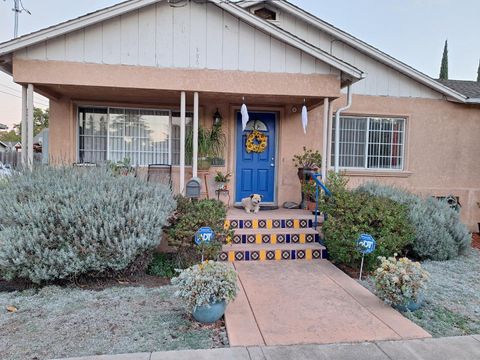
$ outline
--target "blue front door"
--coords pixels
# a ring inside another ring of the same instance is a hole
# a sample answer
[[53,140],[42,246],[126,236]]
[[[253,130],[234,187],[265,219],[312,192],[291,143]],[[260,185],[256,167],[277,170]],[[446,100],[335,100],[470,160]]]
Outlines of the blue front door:
[[[274,203],[275,199],[275,161],[276,137],[275,133],[276,129],[276,113],[249,113],[250,120],[245,131],[242,131],[241,113],[237,113],[236,160],[236,202],[240,202],[240,200],[253,194],[258,194],[263,195],[263,202],[268,203]],[[255,129],[267,136],[267,147],[262,153],[247,152],[246,147],[247,136]]]

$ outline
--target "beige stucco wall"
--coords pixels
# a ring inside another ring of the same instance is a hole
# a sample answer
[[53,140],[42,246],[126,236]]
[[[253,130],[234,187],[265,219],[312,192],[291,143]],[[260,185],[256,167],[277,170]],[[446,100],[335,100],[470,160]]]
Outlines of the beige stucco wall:
[[[241,103],[232,96],[233,92],[246,95],[250,110],[275,111],[278,115],[277,201],[280,206],[286,201],[300,201],[300,187],[292,161],[293,155],[302,151],[303,146],[322,150],[323,107],[319,106],[309,113],[309,126],[307,136],[303,132],[300,119],[300,111],[293,113],[291,107],[296,106],[299,111],[298,96],[303,93],[307,96],[339,96],[339,83],[334,77],[315,75],[311,78],[301,75],[293,82],[294,74],[267,74],[259,76],[240,72],[229,72],[225,74],[187,70],[177,74],[180,79],[186,79],[187,75],[194,77],[176,83],[175,76],[170,75],[161,81],[154,81],[167,74],[161,70],[135,69],[130,67],[81,64],[64,64],[57,62],[22,61],[14,63],[14,79],[21,83],[31,82],[44,86],[57,83],[74,84],[85,93],[89,86],[96,90],[91,92],[89,99],[82,98],[81,104],[96,103],[96,95],[110,91],[114,100],[116,86],[123,86],[123,91],[142,91],[161,90],[164,85],[168,87],[170,95],[174,89],[188,89],[187,96],[190,111],[194,90],[200,90],[200,119],[208,127],[217,106],[224,117],[224,129],[228,140],[225,154],[226,168],[213,168],[209,183],[212,195],[214,189],[213,176],[216,170],[235,172],[235,115]],[[477,205],[480,200],[480,145],[478,139],[480,132],[480,107],[457,104],[445,100],[364,96],[354,96],[352,108],[345,113],[351,115],[398,116],[407,118],[406,156],[404,172],[348,172],[352,188],[365,181],[374,180],[398,185],[422,194],[443,196],[451,194],[459,196],[462,207],[462,219],[474,230],[480,219],[480,210]],[[58,100],[51,100],[51,136],[50,155],[53,163],[75,163],[77,155],[76,101],[59,95]],[[276,97],[275,105],[261,105],[252,94],[247,92],[253,90],[274,96],[285,94],[290,95],[282,98]],[[179,109],[178,101],[153,105],[138,103],[138,97],[134,102],[127,105]],[[230,82],[231,86],[228,95],[213,94],[201,90],[204,84],[210,91],[217,87],[226,91]],[[345,103],[345,97],[333,101],[334,110]],[[103,83],[108,84],[111,89],[99,90],[98,86]],[[173,173],[178,191],[178,167]],[[121,103],[103,101],[102,105],[121,105]],[[53,71],[59,65],[63,66],[61,71]],[[298,103],[288,103],[290,98]],[[233,198],[234,180],[231,185]],[[149,85],[142,89],[142,84]]]
[[[400,98],[361,96],[354,96],[352,108],[348,110],[345,114],[355,115],[399,116],[407,118],[406,155],[405,171],[393,173],[355,172],[348,172],[350,179],[350,186],[354,187],[364,182],[373,180],[403,187],[424,195],[444,196],[452,194],[459,197],[462,208],[461,213],[462,219],[473,230],[478,231],[477,223],[480,222],[480,210],[477,204],[480,200],[480,107],[458,104],[442,100],[433,100],[414,98]],[[334,101],[334,109],[345,104],[345,98]]]

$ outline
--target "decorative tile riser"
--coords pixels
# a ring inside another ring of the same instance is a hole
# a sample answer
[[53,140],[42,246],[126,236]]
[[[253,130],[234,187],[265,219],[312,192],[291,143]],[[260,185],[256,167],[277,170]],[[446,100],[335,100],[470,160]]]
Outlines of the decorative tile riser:
[[236,250],[221,252],[219,260],[222,261],[227,262],[242,261],[271,261],[304,260],[314,260],[325,259],[327,255],[326,249],[309,249],[303,250],[300,249],[296,250],[269,250],[247,251],[234,251]]
[[307,244],[315,243],[320,241],[320,234],[310,234],[243,234],[241,235],[237,234],[233,235],[230,243],[234,245],[239,244],[302,244],[309,243]]
[[234,230],[237,229],[289,229],[312,228],[314,224],[314,219],[254,219],[252,220],[225,220],[225,228]]

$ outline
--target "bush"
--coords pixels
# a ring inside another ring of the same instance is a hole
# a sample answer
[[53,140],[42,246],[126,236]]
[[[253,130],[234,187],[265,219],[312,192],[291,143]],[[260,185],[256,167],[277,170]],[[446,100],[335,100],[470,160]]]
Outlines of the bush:
[[125,270],[144,256],[147,251],[157,246],[161,239],[162,229],[175,206],[175,202],[169,189],[164,186],[150,184],[129,176],[115,176],[107,169],[95,168],[91,169],[79,168],[43,168],[13,176],[6,187],[0,193],[0,271],[5,279],[22,278],[38,283],[74,278],[83,275],[98,275]]
[[407,191],[397,188],[376,183],[371,182],[358,187],[360,191],[376,196],[386,197],[408,207],[408,217],[415,231],[415,236],[412,246],[413,255],[420,259],[428,259],[440,261],[448,260],[467,253],[471,242],[471,235],[465,225],[461,223],[459,213],[450,207],[446,201],[440,200],[430,197],[424,199]]
[[386,258],[380,256],[381,266],[375,270],[374,278],[377,295],[389,305],[406,307],[410,301],[416,302],[420,299],[421,291],[425,288],[425,284],[428,278],[428,273],[422,269],[421,265],[417,262],[413,262],[407,258],[401,258],[397,260],[395,257]]
[[[201,261],[201,250],[203,250],[205,259],[216,260],[220,252],[225,239],[229,235],[229,231],[224,229],[224,225],[228,208],[221,202],[216,200],[208,200],[192,201],[181,196],[177,196],[177,202],[178,206],[175,214],[170,220],[171,225],[168,230],[169,240],[169,245],[177,250],[177,266],[181,268],[186,268]],[[206,245],[201,248],[194,245],[194,239],[195,233],[202,227],[210,227],[215,232],[216,236],[215,240],[210,244]]]
[[367,233],[373,236],[377,244],[375,252],[365,256],[365,267],[370,270],[376,265],[378,256],[391,256],[395,253],[401,253],[405,247],[413,241],[413,230],[409,223],[405,207],[389,199],[377,197],[364,193],[346,190],[347,180],[341,176],[333,174],[329,174],[328,186],[334,197],[324,199],[320,205],[321,211],[327,214],[322,230],[325,236],[325,241],[331,260],[336,263],[345,264],[352,267],[359,267],[362,256],[356,247],[356,241],[362,233]]
[[176,270],[175,258],[174,254],[168,253],[159,253],[153,255],[153,258],[148,267],[147,272],[149,275],[168,278],[172,278],[176,275],[175,268]]

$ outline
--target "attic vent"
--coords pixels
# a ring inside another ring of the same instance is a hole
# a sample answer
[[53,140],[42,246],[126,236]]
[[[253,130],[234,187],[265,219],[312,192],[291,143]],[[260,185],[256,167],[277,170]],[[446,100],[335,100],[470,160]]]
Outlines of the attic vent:
[[265,7],[259,9],[254,11],[254,14],[259,17],[266,20],[277,20],[277,16],[276,12],[269,9]]

